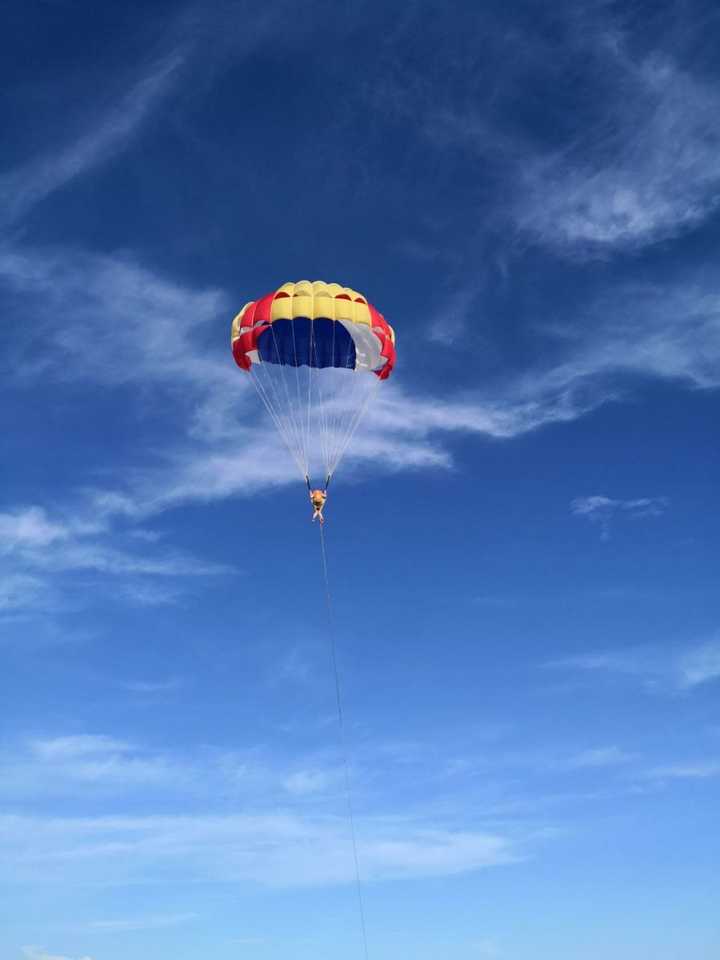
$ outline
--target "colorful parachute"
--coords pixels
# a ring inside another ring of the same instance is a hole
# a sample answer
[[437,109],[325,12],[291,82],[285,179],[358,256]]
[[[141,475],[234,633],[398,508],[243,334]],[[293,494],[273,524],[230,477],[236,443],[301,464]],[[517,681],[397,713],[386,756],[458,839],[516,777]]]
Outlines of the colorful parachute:
[[284,284],[277,291],[245,305],[232,323],[232,351],[237,364],[249,374],[278,431],[306,479],[321,465],[327,482],[336,469],[379,383],[392,373],[396,357],[394,331],[381,314],[357,291],[332,283],[304,281]]

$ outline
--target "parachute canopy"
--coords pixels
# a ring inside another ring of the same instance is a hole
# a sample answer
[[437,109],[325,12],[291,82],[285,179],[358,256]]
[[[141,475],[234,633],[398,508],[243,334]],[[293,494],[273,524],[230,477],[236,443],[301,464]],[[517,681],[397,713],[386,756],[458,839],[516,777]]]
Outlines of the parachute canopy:
[[389,377],[395,362],[395,336],[392,328],[378,311],[358,292],[334,283],[302,281],[297,283],[286,283],[276,291],[246,305],[232,322],[232,347],[235,360],[242,369],[249,370],[254,363],[266,363],[323,368],[330,367],[373,372],[381,379]]
[[274,292],[246,304],[233,321],[231,341],[234,360],[250,376],[277,429],[306,479],[321,464],[327,481],[334,472],[366,410],[377,384],[390,376],[396,362],[395,335],[392,327],[361,293],[335,283],[303,281],[285,284]]

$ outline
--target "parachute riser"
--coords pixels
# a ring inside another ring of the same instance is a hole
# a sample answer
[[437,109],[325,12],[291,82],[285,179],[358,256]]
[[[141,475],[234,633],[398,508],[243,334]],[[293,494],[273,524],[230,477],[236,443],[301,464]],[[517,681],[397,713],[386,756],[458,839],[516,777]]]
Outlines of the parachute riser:
[[[325,480],[323,488],[323,492],[327,492],[330,482],[332,478],[332,474],[328,474]],[[305,475],[305,479],[308,491],[312,493],[313,488],[310,479],[308,475]]]

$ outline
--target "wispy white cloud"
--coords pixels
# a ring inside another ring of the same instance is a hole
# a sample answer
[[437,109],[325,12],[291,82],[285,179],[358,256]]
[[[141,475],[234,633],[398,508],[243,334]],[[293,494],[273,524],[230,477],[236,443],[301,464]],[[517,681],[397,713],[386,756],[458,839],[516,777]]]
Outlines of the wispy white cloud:
[[45,609],[52,601],[49,595],[50,587],[45,580],[37,576],[25,574],[10,574],[8,575],[0,575],[0,615],[5,615],[30,608],[39,609]]
[[[0,754],[0,797],[9,800],[32,796],[37,799],[64,796],[145,796],[164,797],[170,790],[176,802],[180,797],[210,801],[222,797],[243,795],[245,802],[264,803],[269,796],[321,797],[339,780],[336,758],[298,757],[287,763],[258,748],[235,752],[207,747],[184,751],[151,748],[103,734],[83,733],[63,736],[35,737],[23,742],[7,745]],[[129,692],[149,696],[158,694],[158,685],[128,684]]]
[[199,576],[230,572],[227,568],[178,554],[153,557],[129,554],[113,548],[104,543],[83,543],[73,545],[67,549],[46,557],[33,556],[29,559],[38,566],[51,570],[89,570],[114,575],[141,575],[178,577],[189,576]]
[[[582,308],[581,316],[555,318],[552,324],[540,320],[536,323],[538,335],[547,334],[552,348],[527,370],[506,371],[502,382],[489,384],[482,392],[463,396],[421,397],[400,392],[387,399],[385,428],[401,432],[434,438],[448,432],[476,433],[499,438],[511,438],[548,424],[574,421],[605,403],[623,399],[635,389],[635,384],[649,377],[696,389],[720,388],[720,291],[714,279],[689,274],[668,282],[621,284],[612,286]],[[655,497],[605,502],[605,513],[621,511],[659,513],[667,507],[665,497]],[[602,501],[595,501],[596,517],[601,513]]]
[[554,370],[552,375],[555,380],[623,374],[677,381],[695,388],[717,388],[720,384],[720,290],[715,277],[687,274],[666,282],[646,283],[624,283],[611,287],[582,311],[580,322],[553,325],[552,332],[567,348],[568,359]]
[[[160,382],[166,385],[219,382],[229,388],[231,368],[223,352],[202,349],[202,339],[218,319],[226,320],[231,308],[224,295],[215,290],[196,290],[163,278],[126,258],[56,250],[4,250],[0,250],[0,278],[33,308],[36,324],[30,340],[18,341],[26,353],[10,358],[16,377],[32,377],[50,374],[56,379],[81,379],[107,385]],[[38,354],[33,348],[37,336],[52,343],[54,355]],[[234,394],[242,391],[236,379]]]
[[490,938],[486,938],[470,944],[471,951],[478,957],[493,958],[497,958],[501,956],[502,951],[497,941]]
[[[354,875],[347,847],[347,829],[344,820],[331,817],[315,817],[279,812],[267,814],[223,816],[216,815],[72,818],[0,817],[0,846],[4,871],[11,871],[15,880],[30,882],[41,874],[46,882],[62,879],[65,884],[94,879],[106,883],[130,883],[161,878],[171,871],[176,880],[247,882],[278,887],[318,886],[351,883]],[[375,817],[360,838],[364,877],[377,881],[401,877],[446,876],[514,863],[524,857],[517,843],[497,834],[420,827],[411,821]]]
[[680,647],[676,644],[664,648],[655,646],[636,647],[617,650],[590,652],[553,661],[546,665],[553,668],[628,676],[638,679],[648,690],[672,692],[690,691],[720,678],[720,639],[714,637],[704,642]]
[[583,671],[607,671],[633,674],[647,672],[654,673],[657,660],[656,656],[645,648],[634,650],[597,652],[589,652],[551,661],[546,666],[557,668],[577,669]]
[[70,759],[108,754],[125,754],[132,750],[130,744],[105,735],[92,735],[84,734],[71,736],[35,740],[30,743],[32,752],[42,759],[66,761]]
[[566,149],[527,161],[520,167],[522,188],[514,214],[518,228],[575,257],[649,244],[695,226],[715,211],[720,201],[720,131],[716,122],[720,111],[720,92],[717,87],[684,71],[668,57],[655,54],[640,60],[633,58],[618,34],[600,36],[600,52],[605,58],[609,77],[614,77],[613,95],[606,106],[606,116]]
[[699,645],[683,654],[677,664],[680,685],[687,690],[700,685],[720,678],[720,636]]
[[587,749],[572,757],[570,761],[571,766],[579,768],[603,768],[627,763],[634,759],[633,755],[614,745],[609,746]]
[[[345,815],[328,813],[336,806],[343,811],[341,765],[335,754],[281,758],[262,749],[233,752],[203,748],[184,752],[152,750],[108,735],[82,734],[35,739],[5,751],[0,759],[0,794],[6,807],[30,797],[37,806],[71,796],[78,813],[112,797],[116,804],[131,798],[141,817],[68,818],[65,831],[60,821],[37,817],[38,834],[30,817],[0,817],[0,863],[15,864],[28,882],[34,877],[107,882],[133,882],[164,877],[169,869],[188,880],[240,880],[277,885],[344,883],[352,879],[352,861],[348,856]],[[477,827],[477,811],[453,810],[446,818],[433,809],[397,810],[388,781],[393,769],[372,749],[357,764],[356,797],[374,805],[374,812],[361,818],[363,872],[369,879],[458,873],[521,860],[529,837],[521,827],[483,830]],[[189,802],[196,814],[157,814],[155,810],[185,811]],[[238,816],[227,816],[228,798]],[[441,768],[446,760],[438,755],[432,763]],[[428,753],[417,767],[428,768]],[[428,774],[428,784],[439,774]]]
[[60,571],[67,570],[91,570],[113,574],[145,574],[161,576],[184,576],[224,572],[222,567],[200,563],[192,558],[175,553],[149,555],[148,551],[131,553],[112,546],[109,541],[106,517],[93,515],[90,509],[79,510],[73,515],[51,519],[43,506],[31,505],[0,514],[0,554],[9,555],[38,570]]
[[[53,954],[47,952],[44,948],[33,946],[24,946],[22,949],[23,957],[27,960],[75,960],[75,958],[71,958],[65,955]],[[88,956],[77,958],[77,960],[93,960]]]
[[126,919],[99,920],[90,922],[86,925],[93,930],[112,933],[165,929],[183,925],[196,919],[198,914],[190,912],[177,914],[155,915]]
[[[132,538],[125,538],[120,530],[114,529],[105,509],[97,510],[90,502],[52,518],[43,507],[36,505],[17,507],[0,515],[0,563],[4,557],[12,573],[0,570],[0,614],[7,616],[29,611],[38,613],[69,608],[80,601],[85,592],[78,578],[88,575],[110,579],[114,597],[141,606],[175,602],[182,594],[181,582],[186,584],[189,578],[221,575],[229,572],[229,568]],[[122,549],[118,544],[127,541],[129,549]]]
[[604,495],[594,495],[585,497],[579,497],[570,502],[570,510],[574,515],[586,518],[591,522],[599,525],[601,530],[601,539],[608,540],[610,535],[610,522],[619,514],[625,514],[634,517],[657,517],[664,513],[668,505],[668,499],[664,497],[644,497],[624,500],[620,499],[612,499]]
[[300,797],[322,793],[331,788],[336,788],[341,779],[339,771],[328,769],[300,769],[292,772],[284,781],[283,785],[285,790],[292,795]]
[[127,742],[103,735],[83,734],[31,740],[25,750],[7,751],[0,759],[3,781],[0,791],[6,796],[30,795],[72,795],[75,791],[125,793],[144,788],[193,783],[196,773],[191,765],[179,758],[141,749]]
[[314,770],[320,783],[324,775],[329,783],[336,766],[334,757],[326,762],[327,774],[317,758],[295,757],[292,764],[257,747],[236,751],[206,747],[185,750],[156,748],[102,734],[84,733],[62,736],[36,736],[23,741],[5,744],[0,754],[0,795],[4,804],[22,802],[31,797],[38,802],[52,801],[60,797],[73,797],[80,807],[88,800],[134,797],[145,805],[156,802],[173,806],[186,801],[215,804],[228,797],[242,798],[245,804],[266,804],[269,798],[300,795],[285,790],[285,784],[297,770]]
[[641,498],[625,500],[614,500],[602,495],[577,498],[571,502],[571,510],[574,514],[591,518],[599,514],[604,515],[608,513],[612,514],[622,510],[634,516],[659,516],[665,511],[668,502],[666,497]]
[[651,779],[664,780],[701,780],[720,776],[720,760],[709,761],[705,760],[693,763],[679,763],[655,767],[645,774]]
[[409,430],[442,431],[474,432],[507,439],[548,424],[574,421],[608,402],[626,400],[650,378],[690,389],[718,389],[720,385],[720,286],[714,274],[686,271],[673,279],[650,282],[618,282],[607,286],[570,315],[559,309],[553,319],[531,318],[540,347],[537,351],[538,359],[524,369],[506,369],[502,381],[490,381],[481,391],[458,396],[400,398],[396,415],[404,416]]
[[454,344],[465,329],[470,319],[478,319],[480,294],[483,286],[478,278],[474,277],[470,282],[456,286],[443,301],[441,308],[437,310],[436,315],[427,322],[427,333],[429,341],[441,343],[446,346]]
[[175,84],[179,68],[183,61],[183,54],[179,50],[152,65],[149,69],[102,119],[63,148],[55,149],[19,168],[0,175],[0,219],[6,223],[17,219],[46,197],[110,157],[116,155],[119,148],[127,144]]
[[147,608],[171,605],[182,603],[187,592],[186,585],[181,586],[176,582],[171,584],[166,582],[160,584],[156,581],[152,582],[146,578],[141,580],[128,580],[115,585],[113,589],[113,596],[134,606]]
[[182,688],[183,682],[180,678],[172,677],[164,680],[145,680],[129,681],[120,685],[131,693],[147,696],[174,692]]
[[[103,64],[102,83],[98,85],[90,75],[82,118],[75,123],[68,119],[66,142],[52,144],[45,152],[0,174],[0,222],[8,226],[18,221],[44,199],[81,178],[132,145],[166,101],[185,82],[183,93],[186,100],[190,90],[206,89],[218,70],[238,61],[271,37],[277,49],[281,42],[293,47],[301,45],[305,34],[316,36],[323,23],[322,14],[306,16],[296,21],[294,30],[278,35],[277,24],[293,14],[292,5],[285,0],[277,0],[267,7],[244,8],[241,16],[235,7],[220,0],[210,0],[203,7],[203,17],[194,4],[182,5],[179,12],[166,17],[160,49],[128,68],[118,68],[114,74],[109,64]],[[115,95],[107,95],[108,90],[118,90]]]
[[50,520],[43,508],[31,506],[0,515],[0,540],[1,548],[7,552],[13,549],[27,547],[33,548],[38,547],[44,548],[57,541],[66,539],[70,532],[65,525]]
[[294,684],[305,685],[311,680],[314,671],[313,666],[306,650],[297,645],[292,647],[289,651],[273,663],[272,677],[274,682],[289,682]]
[[[484,223],[476,227],[466,212],[463,225],[473,244],[489,230],[501,237],[511,230],[576,260],[649,245],[698,225],[715,212],[720,201],[720,128],[720,89],[715,81],[680,65],[670,52],[646,51],[607,4],[588,3],[553,12],[553,31],[497,28],[500,44],[488,43],[480,66],[476,51],[458,55],[463,43],[454,37],[451,81],[403,61],[401,65],[387,64],[368,89],[375,108],[395,117],[425,138],[427,146],[458,162],[475,161],[477,174],[471,196]],[[536,126],[507,122],[530,89],[547,90],[547,120],[541,133]],[[442,50],[453,28],[437,27],[436,48]],[[567,76],[583,77],[577,91],[568,90]],[[551,113],[561,100],[563,110],[557,117]],[[476,269],[482,270],[485,258],[477,256]]]

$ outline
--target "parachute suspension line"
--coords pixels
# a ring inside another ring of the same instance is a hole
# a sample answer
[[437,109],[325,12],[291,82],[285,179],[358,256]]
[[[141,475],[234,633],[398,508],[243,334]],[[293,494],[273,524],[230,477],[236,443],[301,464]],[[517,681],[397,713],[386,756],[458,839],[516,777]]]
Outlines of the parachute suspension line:
[[335,471],[347,450],[381,381],[376,375],[357,377],[356,386],[352,407],[352,411],[347,428],[339,438],[339,443],[331,467],[331,472]]
[[[275,363],[280,358],[279,337],[274,325],[270,325],[274,353],[267,360],[255,359],[249,371],[254,386],[280,436],[300,471],[302,478],[317,476],[322,468],[326,487],[348,449],[380,382],[379,378],[353,369],[351,357],[354,344],[350,337],[339,347],[335,322],[332,327],[332,355],[338,367],[326,369],[320,365],[328,358],[317,337],[313,318],[310,318],[309,336],[306,347],[300,344],[295,327],[291,325],[292,359],[287,363]],[[296,367],[293,373],[283,368],[292,365]]]
[[374,384],[367,388],[365,398],[351,420],[350,424],[343,441],[338,450],[335,459],[331,464],[331,468],[328,472],[331,477],[344,456],[346,451],[363,418],[365,413],[379,386],[380,380],[376,376]]
[[282,437],[295,459],[297,459],[297,451],[293,446],[286,419],[283,415],[282,408],[275,380],[268,371],[264,363],[253,364],[250,370],[251,375],[258,389],[262,388],[261,396],[266,400],[280,431]]
[[[302,450],[295,441],[287,414],[283,414],[284,406],[279,391],[275,376],[270,372],[270,364],[258,363],[257,372],[253,379],[262,399],[266,401],[266,405],[290,454],[303,475],[306,471]],[[251,369],[251,374],[255,372]]]
[[[337,412],[337,402],[334,405],[329,403],[328,412],[328,451],[325,466],[326,479],[325,486],[326,491],[329,480],[331,457],[330,455],[334,442]],[[334,360],[336,354],[336,334],[338,322],[335,318],[332,328],[332,355]]]
[[[335,402],[330,406],[329,413],[329,452],[327,462],[325,465],[326,473],[329,476],[331,472],[331,466],[342,423],[342,399],[348,399],[339,397],[336,391]],[[348,337],[346,344],[346,350],[342,367],[346,369],[352,348],[353,341]],[[333,330],[333,357],[335,354],[335,332],[338,321],[336,321]],[[349,374],[345,374],[344,380],[348,379]],[[339,376],[343,375],[338,373]]]
[[287,413],[283,413],[284,405],[280,396],[276,378],[271,372],[268,364],[261,362],[252,366],[250,372],[255,375],[254,382],[262,386],[263,390],[262,396],[267,402],[273,414],[279,430],[294,459],[298,462],[302,463],[302,452],[294,441]]
[[[307,401],[307,410],[306,427],[308,439],[311,435],[312,392],[312,352],[314,336],[314,323],[312,317],[310,320],[310,334],[308,346],[308,355],[307,359],[308,373],[307,378],[308,382]],[[308,475],[311,470],[308,463]]]
[[352,844],[355,873],[355,880],[360,924],[365,960],[369,960],[367,935],[363,895],[358,852],[348,755],[348,747],[342,702],[342,693],[338,665],[335,621],[329,583],[327,557],[323,525],[319,524],[322,563],[325,587],[325,593],[336,698],[337,713],[342,752],[346,801]]
[[279,414],[274,407],[272,402],[268,395],[266,388],[252,367],[249,372],[254,386],[257,392],[275,425],[279,434],[292,458],[297,465],[302,475],[305,476],[307,472],[298,456],[288,435],[284,424]]
[[329,476],[334,470],[337,463],[337,454],[342,444],[350,417],[347,410],[355,410],[357,406],[357,400],[358,386],[362,384],[362,378],[358,379],[357,372],[348,370],[348,365],[353,347],[353,341],[348,338],[343,366],[347,373],[345,378],[353,386],[350,395],[336,396],[334,407],[331,411],[332,418],[331,437],[331,451],[326,467],[326,471]]
[[[329,468],[329,446],[330,438],[328,424],[328,411],[322,389],[322,375],[318,373],[315,377],[316,394],[318,402],[317,406],[320,416],[320,433],[321,449],[323,460],[323,466],[326,476]],[[317,346],[315,343],[315,369],[319,368],[319,360],[317,352]]]
[[295,360],[295,373],[297,396],[297,410],[303,448],[306,453],[305,458],[306,476],[309,469],[308,457],[309,441],[305,428],[305,419],[303,415],[301,397],[300,376],[294,323],[290,323],[292,335],[294,360]]
[[[330,449],[332,441],[331,425],[332,405],[331,401],[332,390],[329,397],[323,390],[323,383],[324,377],[321,373],[316,379],[318,391],[318,404],[321,415],[321,430],[322,464],[325,477],[328,473],[330,458]],[[337,321],[332,320],[332,339],[331,354],[334,365],[335,357],[336,327]],[[316,365],[320,367],[317,348],[315,353]],[[331,379],[337,371],[333,370],[328,371]]]
[[[305,461],[306,468],[304,472],[308,472],[307,456],[303,441],[302,434],[295,417],[293,403],[291,402],[285,369],[285,365],[281,361],[278,365],[280,369],[280,374],[284,389],[287,405],[288,418],[300,453],[300,458]],[[280,359],[280,352],[275,330],[275,324],[271,322],[270,327],[277,357]]]

